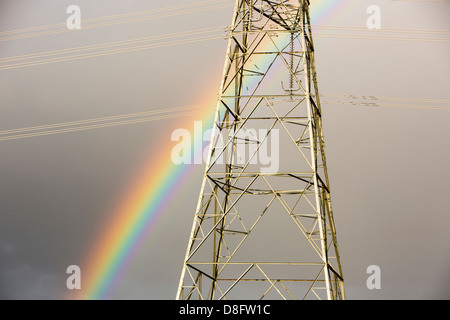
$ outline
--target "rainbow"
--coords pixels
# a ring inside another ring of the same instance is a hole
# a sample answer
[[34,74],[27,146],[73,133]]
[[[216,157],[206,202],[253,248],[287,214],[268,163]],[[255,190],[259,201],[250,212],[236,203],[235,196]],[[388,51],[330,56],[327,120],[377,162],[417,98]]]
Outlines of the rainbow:
[[[127,195],[119,201],[119,207],[113,215],[105,229],[99,231],[100,237],[91,250],[83,269],[83,288],[78,299],[104,299],[109,297],[111,292],[123,276],[123,274],[145,240],[155,228],[173,198],[180,194],[180,190],[189,180],[195,167],[194,165],[174,165],[171,159],[171,144],[164,143],[158,150],[156,159],[153,152],[146,163],[146,166],[139,171],[138,177]],[[311,7],[311,17],[313,25],[322,24],[347,9],[353,4],[355,0],[313,0]],[[212,127],[219,84],[218,83],[204,91],[208,94],[203,100],[203,104],[210,106],[201,111],[204,115],[202,121],[206,128]],[[179,127],[191,127],[197,116],[186,117],[178,123]],[[197,147],[193,150],[203,150]]]
[[[111,221],[104,230],[100,231],[100,238],[93,248],[85,263],[86,271],[83,275],[83,289],[78,299],[98,300],[109,296],[109,292],[113,289],[126,270],[128,265],[139,250],[147,236],[152,230],[166,210],[175,194],[179,194],[181,189],[190,178],[195,169],[195,165],[175,165],[171,158],[172,144],[163,143],[157,150],[160,157],[150,156],[147,165],[138,172],[138,178],[132,185],[131,191],[123,199],[119,200],[120,206],[112,216]],[[203,114],[203,124],[212,127],[217,96],[212,96],[206,100],[209,107],[199,111],[198,114],[188,117],[184,117],[177,127],[188,127]],[[204,146],[195,145],[193,149],[202,152]]]

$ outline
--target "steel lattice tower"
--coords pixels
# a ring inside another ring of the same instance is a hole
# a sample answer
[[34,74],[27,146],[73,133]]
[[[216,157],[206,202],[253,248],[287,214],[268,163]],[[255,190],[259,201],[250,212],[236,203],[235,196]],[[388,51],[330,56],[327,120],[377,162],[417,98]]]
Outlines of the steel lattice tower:
[[[237,0],[229,33],[229,43],[206,168],[177,293],[177,299],[258,299],[262,298],[311,299],[344,299],[344,284],[332,211],[322,128],[322,116],[314,60],[314,48],[310,22],[308,0]],[[272,151],[268,156],[268,145]]]

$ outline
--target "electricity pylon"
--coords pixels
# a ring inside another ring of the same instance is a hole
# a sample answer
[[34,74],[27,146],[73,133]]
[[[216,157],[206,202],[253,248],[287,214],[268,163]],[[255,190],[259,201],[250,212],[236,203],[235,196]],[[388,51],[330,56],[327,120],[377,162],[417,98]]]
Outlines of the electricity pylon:
[[343,279],[333,218],[322,128],[322,116],[314,60],[314,48],[310,22],[308,0],[237,0],[229,33],[229,43],[205,173],[184,262],[176,299],[345,299]]

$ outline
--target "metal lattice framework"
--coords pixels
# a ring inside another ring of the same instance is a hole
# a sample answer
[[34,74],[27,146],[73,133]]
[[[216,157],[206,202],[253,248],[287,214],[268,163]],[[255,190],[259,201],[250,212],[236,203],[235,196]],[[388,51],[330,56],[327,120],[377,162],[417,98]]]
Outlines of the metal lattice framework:
[[322,117],[314,61],[314,48],[310,24],[308,0],[237,0],[232,23],[229,32],[229,44],[206,168],[179,284],[177,299],[277,299],[345,299],[344,286],[332,211],[322,128]]

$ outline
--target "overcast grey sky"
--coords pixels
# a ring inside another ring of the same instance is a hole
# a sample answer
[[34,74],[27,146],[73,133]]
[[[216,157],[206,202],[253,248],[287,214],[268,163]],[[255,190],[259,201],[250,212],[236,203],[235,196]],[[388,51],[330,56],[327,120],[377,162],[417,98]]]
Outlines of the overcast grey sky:
[[[450,4],[433,2],[339,0],[343,6],[324,20],[324,25],[366,28],[367,8],[371,4],[379,5],[382,13],[382,30],[401,29],[409,32],[384,31],[379,37],[399,37],[395,39],[361,39],[353,35],[374,35],[366,31],[346,31],[354,37],[316,37],[315,42],[319,89],[325,96],[334,94],[402,98],[374,106],[350,105],[356,101],[371,103],[375,101],[346,99],[347,103],[325,103],[323,118],[334,213],[348,299],[450,299],[448,267],[450,260],[450,247],[448,198],[450,190],[450,151],[447,144],[450,134],[450,105],[441,101],[450,99],[450,23],[448,19]],[[116,207],[145,162],[159,154],[161,143],[170,141],[172,131],[179,127],[179,118],[105,128],[0,141],[0,299],[61,299],[66,293],[66,267],[73,264],[83,266],[84,260]],[[6,62],[0,61],[0,131],[204,103],[205,89],[216,83],[219,88],[226,47],[224,38],[191,44],[185,44],[77,60],[2,70]],[[66,22],[68,5],[77,4],[82,9],[82,30],[7,40],[8,34],[0,34],[0,58],[227,25],[231,22],[232,7],[88,29],[83,27],[84,19],[199,2],[199,0],[132,1],[0,0],[0,32]],[[183,185],[176,201],[166,208],[155,231],[146,240],[111,297],[123,299],[171,299],[175,296],[201,181],[203,166],[197,164],[188,182]],[[366,267],[377,264],[381,269],[381,290],[368,290]],[[413,106],[440,106],[444,109],[409,108]],[[435,30],[426,34],[417,30]]]

